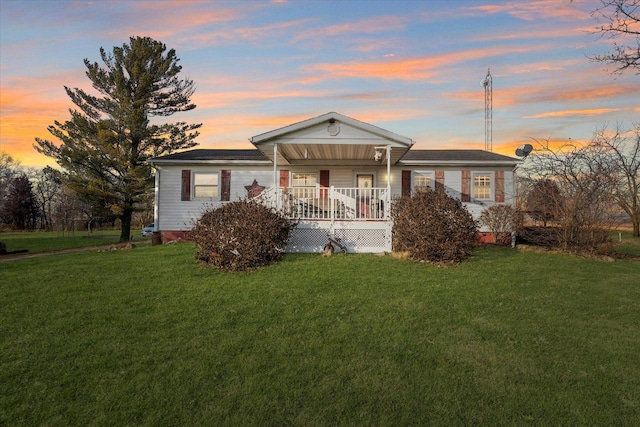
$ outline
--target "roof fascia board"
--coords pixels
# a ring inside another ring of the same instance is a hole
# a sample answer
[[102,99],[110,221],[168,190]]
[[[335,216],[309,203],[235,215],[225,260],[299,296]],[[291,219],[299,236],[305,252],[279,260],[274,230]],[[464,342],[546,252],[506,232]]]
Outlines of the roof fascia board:
[[518,161],[509,161],[505,160],[501,161],[495,160],[481,160],[471,161],[451,160],[447,161],[427,160],[401,160],[397,164],[407,166],[445,166],[491,166],[495,165],[506,166],[515,166],[521,162]]
[[162,165],[173,165],[196,164],[208,164],[225,165],[229,164],[236,165],[271,165],[273,164],[271,160],[157,160],[151,161],[151,160],[147,162],[153,165],[157,164]]

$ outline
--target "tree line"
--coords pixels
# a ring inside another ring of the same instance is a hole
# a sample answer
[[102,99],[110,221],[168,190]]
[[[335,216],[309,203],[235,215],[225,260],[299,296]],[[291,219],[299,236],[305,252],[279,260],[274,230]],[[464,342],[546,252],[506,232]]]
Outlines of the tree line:
[[[41,169],[21,167],[20,163],[4,152],[0,152],[0,228],[8,230],[33,230],[62,231],[91,230],[98,227],[109,227],[120,226],[118,216],[104,205],[88,203],[65,182],[63,172],[48,166]],[[153,192],[151,188],[137,206],[134,216],[134,223],[139,226],[152,221],[153,215]]]

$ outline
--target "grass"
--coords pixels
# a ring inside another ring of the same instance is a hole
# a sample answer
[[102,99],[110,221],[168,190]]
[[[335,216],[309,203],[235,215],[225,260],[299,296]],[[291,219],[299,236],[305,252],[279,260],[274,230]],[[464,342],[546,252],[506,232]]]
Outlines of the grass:
[[287,255],[281,263],[249,273],[222,273],[196,265],[191,244],[138,247],[132,251],[88,252],[0,263],[0,425],[210,425],[339,425],[477,424],[634,425],[640,417],[640,261],[629,259],[609,263],[556,254],[526,253],[494,246],[479,250],[471,260],[457,266],[439,267],[371,255]]
[[640,257],[640,238],[633,237],[632,232],[628,231],[615,231],[611,233],[611,237],[615,246],[614,247],[614,251],[619,254],[635,257]]
[[[38,252],[59,250],[116,243],[119,241],[120,230],[95,230],[90,234],[85,231],[67,232],[63,233],[55,231],[47,232],[40,231],[34,232],[4,232],[0,233],[0,241],[4,242],[7,247],[7,251],[27,250],[31,253]],[[134,233],[134,240],[148,240],[150,239],[140,237],[139,231]]]

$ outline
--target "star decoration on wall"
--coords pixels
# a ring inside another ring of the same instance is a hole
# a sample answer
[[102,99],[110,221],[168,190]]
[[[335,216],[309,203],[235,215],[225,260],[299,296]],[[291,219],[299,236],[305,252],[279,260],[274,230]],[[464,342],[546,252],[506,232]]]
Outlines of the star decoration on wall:
[[243,187],[247,190],[247,194],[249,198],[252,198],[258,196],[263,192],[266,187],[258,184],[257,180],[254,179],[253,183],[251,185],[245,186]]

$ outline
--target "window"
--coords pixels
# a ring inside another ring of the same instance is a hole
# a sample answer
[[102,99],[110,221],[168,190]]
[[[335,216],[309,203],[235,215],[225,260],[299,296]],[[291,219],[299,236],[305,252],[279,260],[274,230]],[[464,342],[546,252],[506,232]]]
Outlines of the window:
[[306,187],[315,186],[317,182],[317,175],[314,173],[293,173],[292,179],[294,187]]
[[433,172],[423,172],[415,171],[413,178],[413,185],[414,191],[422,191],[428,189],[433,189]]
[[294,187],[293,192],[294,197],[299,198],[313,198],[315,195],[316,186],[317,182],[317,174],[313,173],[292,173],[292,187]]
[[218,198],[218,173],[205,173],[193,172],[193,198]]
[[473,197],[476,199],[491,199],[491,174],[473,174]]

